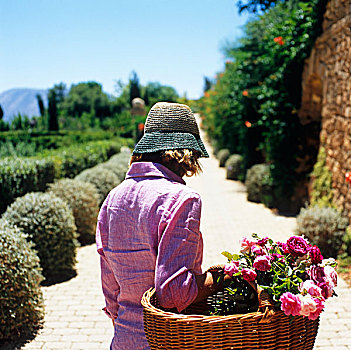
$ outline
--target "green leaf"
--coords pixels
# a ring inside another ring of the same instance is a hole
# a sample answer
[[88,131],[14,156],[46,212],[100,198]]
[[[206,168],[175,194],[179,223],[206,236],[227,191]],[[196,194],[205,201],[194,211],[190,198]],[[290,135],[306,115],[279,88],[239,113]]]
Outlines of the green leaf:
[[221,254],[227,258],[229,262],[230,261],[233,260],[233,255],[227,251],[223,251]]

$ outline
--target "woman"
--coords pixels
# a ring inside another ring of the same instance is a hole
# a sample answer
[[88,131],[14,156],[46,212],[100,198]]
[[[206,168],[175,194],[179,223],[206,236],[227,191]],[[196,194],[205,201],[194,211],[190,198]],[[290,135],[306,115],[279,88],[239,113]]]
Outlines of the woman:
[[97,246],[101,259],[101,270],[102,286],[106,304],[105,311],[114,322],[115,332],[110,349],[132,350],[149,349],[143,328],[142,308],[140,302],[143,293],[151,287],[155,286],[157,296],[161,305],[167,308],[175,308],[180,312],[192,303],[200,301],[221,288],[222,282],[218,280],[217,272],[203,274],[201,270],[203,244],[200,229],[201,203],[200,196],[186,185],[182,177],[197,174],[201,171],[198,157],[209,157],[200,137],[198,127],[193,114],[187,105],[161,102],[153,106],[148,115],[143,136],[134,149],[131,159],[131,165],[124,181],[109,193],[99,213],[97,231]]

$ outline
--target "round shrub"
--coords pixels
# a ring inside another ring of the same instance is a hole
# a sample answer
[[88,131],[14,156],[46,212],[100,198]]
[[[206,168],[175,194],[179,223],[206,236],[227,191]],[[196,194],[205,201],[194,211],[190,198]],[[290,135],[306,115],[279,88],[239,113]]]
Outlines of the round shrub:
[[28,235],[27,239],[33,242],[40,258],[40,264],[47,282],[56,281],[70,277],[75,273],[74,267],[76,262],[76,248],[79,244],[77,240],[76,228],[72,212],[66,203],[61,199],[50,193],[32,192],[16,199],[16,201],[9,206],[3,216],[4,219],[8,220],[11,224],[15,225]]
[[348,219],[335,209],[330,207],[323,207],[313,206],[308,208],[302,208],[299,215],[297,217],[297,226],[296,231],[299,235],[303,235],[307,237],[311,243],[317,245],[325,258],[332,257],[336,258],[338,252],[342,245],[344,236],[348,225]]
[[85,170],[75,177],[75,179],[85,182],[89,182],[95,186],[98,192],[99,196],[99,205],[101,205],[109,192],[122,181],[111,171],[100,165],[89,169]]
[[243,171],[242,166],[243,159],[241,155],[236,154],[232,154],[228,159],[225,164],[226,170],[226,178],[228,179],[237,180],[241,179]]
[[254,202],[262,202],[262,193],[263,187],[267,181],[269,177],[270,173],[269,169],[269,165],[265,164],[256,164],[247,171],[245,183],[247,191],[247,200]]
[[101,166],[105,167],[116,174],[122,182],[124,180],[127,170],[128,172],[130,157],[131,156],[130,152],[125,151],[117,154],[113,156],[106,162],[101,164]]
[[76,179],[70,179],[66,178],[49,185],[49,192],[60,198],[66,202],[72,211],[77,229],[78,237],[79,242],[84,245],[93,243],[95,239],[96,222],[99,209],[99,195],[95,186],[90,183],[80,181]]
[[220,167],[224,167],[226,162],[230,156],[230,153],[229,149],[222,149],[218,151],[217,156],[217,157],[219,161],[219,165]]
[[44,314],[44,308],[42,292],[40,284],[43,279],[39,263],[39,259],[36,253],[33,249],[33,243],[26,240],[26,236],[19,228],[12,226],[7,220],[0,220],[0,344],[5,341],[10,341],[22,336],[35,333],[41,327]]

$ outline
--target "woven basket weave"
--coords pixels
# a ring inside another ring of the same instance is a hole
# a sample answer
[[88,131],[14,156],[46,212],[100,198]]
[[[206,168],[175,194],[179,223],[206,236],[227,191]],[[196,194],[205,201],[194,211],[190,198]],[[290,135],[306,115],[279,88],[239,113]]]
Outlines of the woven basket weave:
[[205,316],[216,298],[225,298],[223,292],[209,298],[204,302],[193,305],[185,310],[184,314],[178,314],[161,308],[157,300],[154,287],[144,293],[142,300],[145,333],[151,349],[187,349],[191,350],[202,349],[268,350],[312,350],[318,330],[319,320],[310,320],[306,317],[298,316],[292,320],[281,311],[275,311],[269,296],[266,292],[259,291],[258,296],[260,307],[258,312],[223,316]]

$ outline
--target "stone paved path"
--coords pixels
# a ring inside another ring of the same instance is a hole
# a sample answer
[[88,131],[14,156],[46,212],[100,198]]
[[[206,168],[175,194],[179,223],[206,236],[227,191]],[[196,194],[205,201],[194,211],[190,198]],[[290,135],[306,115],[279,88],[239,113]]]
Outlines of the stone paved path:
[[[21,350],[39,349],[52,350],[58,349],[107,350],[113,334],[112,324],[100,309],[103,305],[103,299],[99,282],[99,266],[98,258],[94,245],[78,249],[78,276],[67,282],[44,288],[46,308],[45,326],[35,340],[22,347]],[[247,202],[244,186],[238,182],[225,180],[225,170],[218,167],[216,159],[212,158],[203,160],[204,173],[198,177],[187,179],[187,183],[201,194],[203,202],[202,225],[205,246],[204,257],[204,269],[213,264],[225,262],[225,258],[220,255],[220,251],[227,250],[236,251],[238,247],[238,241],[241,236],[253,233],[268,234],[275,239],[285,239],[293,233],[296,219],[277,216],[262,205]],[[337,291],[340,297],[330,299],[327,304],[326,310],[321,317],[321,323],[316,342],[315,350],[351,350],[351,294],[344,281],[340,281]]]

